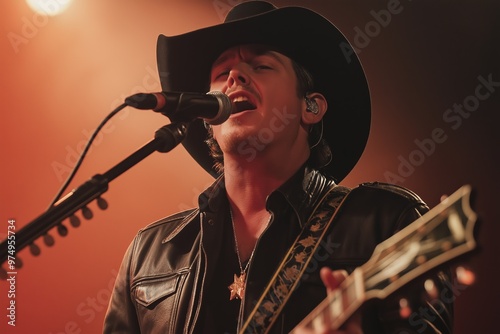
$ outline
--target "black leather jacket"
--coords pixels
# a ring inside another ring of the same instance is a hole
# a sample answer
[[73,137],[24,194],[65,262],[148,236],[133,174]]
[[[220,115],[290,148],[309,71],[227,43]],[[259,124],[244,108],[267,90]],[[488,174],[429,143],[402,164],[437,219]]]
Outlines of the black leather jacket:
[[[209,287],[215,258],[220,255],[221,234],[220,212],[228,208],[222,177],[199,196],[199,208],[176,214],[156,222],[139,231],[126,253],[116,282],[104,323],[104,333],[215,333],[211,328],[203,328],[200,313],[203,307],[201,297]],[[336,269],[345,269],[350,272],[368,260],[376,245],[413,221],[429,208],[413,193],[401,187],[379,183],[366,183],[354,188],[343,205],[338,211],[336,220],[320,246],[310,268],[306,271],[298,288],[293,294],[272,329],[271,333],[287,333],[319,303],[325,298],[325,289],[315,268],[326,266]],[[320,197],[333,183],[318,172],[304,168],[267,198],[267,206],[272,214],[271,222],[259,240],[247,276],[247,285],[242,312],[243,317],[249,314],[280,261],[296,237]],[[371,301],[362,308],[364,333],[451,333],[452,315],[452,305],[449,298],[433,298],[425,294],[421,282],[416,282],[381,301]],[[448,277],[441,272],[432,276],[439,292],[444,292],[452,287]],[[411,310],[410,316],[404,319],[399,316],[401,295],[408,299]]]

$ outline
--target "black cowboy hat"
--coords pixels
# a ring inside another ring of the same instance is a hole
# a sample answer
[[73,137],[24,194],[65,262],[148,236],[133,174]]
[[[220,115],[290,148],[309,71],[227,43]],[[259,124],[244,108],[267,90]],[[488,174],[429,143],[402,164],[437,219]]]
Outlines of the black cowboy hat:
[[[330,22],[322,16],[308,9],[299,7],[289,7],[277,8],[268,2],[260,1],[248,1],[235,6],[226,17],[224,23],[171,37],[160,35],[157,42],[157,59],[162,91],[193,92],[207,93],[211,65],[222,52],[231,47],[244,44],[258,44],[267,45],[294,60],[308,70],[314,78],[315,91],[321,93],[326,97],[329,108],[323,119],[324,126],[323,137],[332,150],[332,161],[321,170],[333,177],[339,182],[348,174],[360,158],[367,142],[370,126],[370,95],[363,68],[344,35]],[[192,157],[207,171],[215,177],[214,161],[206,144],[207,132],[202,121],[198,120],[191,124],[183,144]]]

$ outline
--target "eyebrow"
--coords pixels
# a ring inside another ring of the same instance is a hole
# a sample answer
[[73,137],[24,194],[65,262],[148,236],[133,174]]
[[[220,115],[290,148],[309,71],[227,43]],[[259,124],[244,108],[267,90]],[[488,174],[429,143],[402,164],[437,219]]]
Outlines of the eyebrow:
[[284,63],[282,58],[279,57],[276,51],[268,50],[264,50],[263,52],[257,53],[256,54],[257,56],[266,55],[264,56],[269,56],[273,58],[277,61],[284,66],[285,66],[285,63]]
[[222,63],[223,63],[228,59],[230,58],[228,53],[224,54],[226,55],[220,57],[214,61],[211,68],[213,69],[214,68],[218,66]]

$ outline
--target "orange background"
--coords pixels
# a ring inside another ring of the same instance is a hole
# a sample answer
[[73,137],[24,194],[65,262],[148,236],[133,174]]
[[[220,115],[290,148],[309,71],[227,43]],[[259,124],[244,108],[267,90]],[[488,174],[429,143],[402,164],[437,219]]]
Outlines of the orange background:
[[[498,301],[499,287],[490,267],[498,262],[498,195],[494,192],[499,184],[498,169],[494,163],[498,158],[499,86],[454,128],[442,119],[448,109],[474,95],[480,76],[500,82],[498,62],[499,5],[494,1],[401,1],[394,7],[395,1],[275,1],[278,6],[301,5],[318,11],[334,22],[357,47],[368,76],[373,99],[373,123],[369,142],[364,155],[355,169],[343,182],[350,187],[369,180],[392,181],[413,189],[431,206],[437,205],[441,195],[451,193],[467,182],[477,189],[476,209],[482,218],[478,239],[482,251],[462,261],[477,274],[476,284],[456,294],[456,334],[492,333],[497,312],[486,306]],[[22,1],[1,1],[1,82],[0,146],[2,155],[0,178],[0,239],[6,238],[8,219],[16,219],[17,232],[45,210],[63,182],[88,137],[105,116],[127,96],[139,91],[151,92],[160,90],[156,70],[155,47],[158,34],[173,35],[221,22],[229,7],[239,1],[230,0],[164,1],[75,1],[62,15],[51,17],[36,14]],[[69,236],[62,238],[52,231],[56,244],[50,249],[37,240],[43,254],[33,258],[26,249],[18,252],[25,265],[18,272],[16,286],[16,327],[7,326],[7,283],[0,281],[0,333],[99,333],[114,279],[124,252],[137,230],[154,220],[195,205],[198,193],[211,182],[211,178],[191,160],[181,146],[166,154],[155,153],[111,183],[105,196],[110,208],[103,212],[92,203],[94,218],[76,229],[69,226]],[[69,189],[73,189],[98,173],[103,173],[151,139],[155,130],[168,123],[168,119],[152,112],[127,108],[115,117],[99,136]],[[442,129],[445,139],[424,156],[416,142],[429,139],[435,129]],[[407,160],[419,154],[423,157],[411,172],[397,180],[387,178],[398,174],[402,159]],[[375,19],[391,7],[395,12],[381,25]]]

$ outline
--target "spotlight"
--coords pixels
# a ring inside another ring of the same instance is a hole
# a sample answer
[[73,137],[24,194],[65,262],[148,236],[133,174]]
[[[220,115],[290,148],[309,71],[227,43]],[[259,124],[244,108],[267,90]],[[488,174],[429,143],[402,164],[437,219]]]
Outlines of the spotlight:
[[31,8],[38,13],[44,15],[54,16],[59,14],[68,8],[72,0],[26,0],[26,1],[30,8]]

